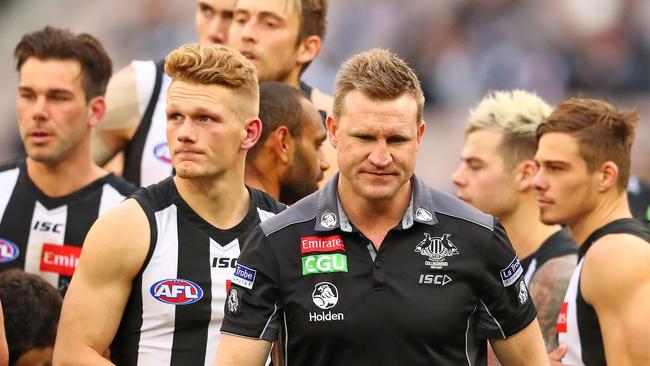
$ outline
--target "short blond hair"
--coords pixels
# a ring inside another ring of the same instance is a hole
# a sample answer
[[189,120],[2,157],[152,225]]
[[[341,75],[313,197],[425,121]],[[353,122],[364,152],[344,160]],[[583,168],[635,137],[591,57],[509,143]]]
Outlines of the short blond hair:
[[196,43],[181,46],[168,54],[165,59],[165,71],[172,79],[195,84],[212,85],[218,85],[230,89],[238,98],[238,104],[230,107],[243,119],[257,116],[259,108],[259,88],[256,70],[253,64],[237,51],[222,45],[203,45]]
[[480,130],[492,129],[502,131],[503,137],[500,146],[500,152],[504,160],[506,169],[511,170],[520,162],[524,160],[533,159],[537,148],[536,131],[539,125],[543,123],[553,110],[542,98],[533,93],[522,90],[513,90],[511,91],[492,91],[481,100],[471,111],[466,125],[465,132],[466,137],[473,132]]
[[406,92],[414,96],[417,102],[417,121],[419,125],[422,121],[424,105],[424,97],[419,79],[407,63],[394,53],[384,49],[375,48],[355,55],[346,61],[338,72],[335,80],[334,91],[333,114],[335,118],[339,118],[344,110],[344,100],[349,91],[356,90],[373,99],[382,100],[391,100],[399,97]]

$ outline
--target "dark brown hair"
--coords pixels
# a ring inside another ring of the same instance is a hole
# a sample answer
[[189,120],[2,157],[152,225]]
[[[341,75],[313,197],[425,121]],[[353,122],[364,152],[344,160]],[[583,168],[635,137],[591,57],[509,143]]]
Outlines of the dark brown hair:
[[42,30],[24,35],[16,47],[14,53],[17,63],[16,68],[19,72],[22,66],[29,58],[34,57],[41,60],[74,60],[80,63],[81,69],[81,80],[87,102],[95,96],[103,96],[110,77],[112,73],[112,63],[101,43],[91,35],[84,33],[76,35],[67,30],[47,26]]
[[545,134],[555,132],[567,133],[578,139],[580,156],[585,160],[589,172],[591,173],[608,161],[614,162],[619,170],[617,185],[618,191],[626,189],[630,175],[631,157],[631,149],[635,135],[635,128],[640,119],[638,113],[633,110],[618,110],[611,104],[603,100],[582,98],[572,98],[560,104],[550,115],[544,123],[537,128],[537,141]]
[[[326,21],[328,2],[327,0],[295,0],[299,12],[299,25],[297,42],[301,42],[311,35],[316,35],[322,40],[324,39],[326,31],[327,21]],[[308,67],[311,61],[304,64],[301,69],[301,73]]]

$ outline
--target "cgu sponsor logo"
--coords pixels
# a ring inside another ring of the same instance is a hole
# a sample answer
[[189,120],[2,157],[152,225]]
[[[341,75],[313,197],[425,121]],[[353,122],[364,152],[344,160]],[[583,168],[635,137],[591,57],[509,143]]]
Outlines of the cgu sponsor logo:
[[307,275],[321,273],[348,272],[347,260],[347,256],[343,254],[327,254],[323,255],[315,255],[302,257],[302,276]]
[[171,157],[170,151],[167,142],[163,142],[158,144],[154,147],[153,153],[154,151],[154,156],[159,160],[169,164],[172,162]]
[[17,246],[13,243],[5,239],[0,239],[0,263],[5,263],[10,262],[16,259],[19,254],[19,250]]
[[419,281],[420,284],[428,284],[439,285],[443,286],[451,282],[452,280],[449,276],[445,274],[446,275],[437,274],[439,275],[427,274],[420,274]]
[[311,236],[309,237],[300,237],[300,246],[301,254],[304,254],[314,252],[330,252],[340,250],[345,251],[345,247],[340,235],[332,235],[334,236],[322,237]]
[[191,281],[182,279],[167,279],[156,282],[150,288],[151,295],[157,300],[167,304],[178,305],[187,305],[199,301],[203,296],[203,291],[201,287]]
[[75,270],[80,257],[82,248],[76,246],[52,244],[44,243],[42,248],[40,267],[40,271],[45,272],[51,272],[66,276],[72,276]]

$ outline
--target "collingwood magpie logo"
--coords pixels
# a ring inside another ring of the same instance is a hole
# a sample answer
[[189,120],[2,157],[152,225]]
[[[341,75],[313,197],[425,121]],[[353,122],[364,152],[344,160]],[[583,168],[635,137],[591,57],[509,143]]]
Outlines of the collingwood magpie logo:
[[445,258],[460,254],[458,248],[449,240],[450,234],[443,234],[442,237],[433,237],[428,233],[424,233],[425,238],[416,246],[415,251],[428,258],[428,260],[424,263],[434,269],[440,269],[449,266]]

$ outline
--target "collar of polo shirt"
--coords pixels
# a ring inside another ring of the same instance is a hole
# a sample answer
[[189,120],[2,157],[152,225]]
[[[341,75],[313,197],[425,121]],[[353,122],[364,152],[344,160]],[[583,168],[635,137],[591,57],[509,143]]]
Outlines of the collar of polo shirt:
[[[315,225],[315,231],[330,231],[340,228],[341,231],[348,232],[352,232],[353,228],[340,202],[337,189],[338,185],[339,172],[318,192],[318,203],[316,220]],[[429,225],[435,225],[438,221],[435,215],[435,211],[432,197],[430,191],[426,189],[422,181],[417,176],[413,175],[410,181],[413,187],[409,204],[403,216],[401,223],[401,229],[407,229],[413,226],[415,221]]]

